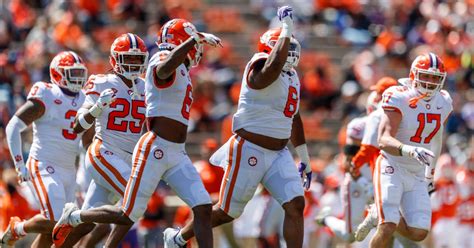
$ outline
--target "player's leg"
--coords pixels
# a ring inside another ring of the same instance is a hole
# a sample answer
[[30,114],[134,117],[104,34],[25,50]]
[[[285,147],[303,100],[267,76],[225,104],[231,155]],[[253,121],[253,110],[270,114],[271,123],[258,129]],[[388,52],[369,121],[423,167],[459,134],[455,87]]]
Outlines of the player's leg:
[[[387,160],[381,156],[377,159],[374,175],[374,185],[375,197],[376,215],[378,218],[378,224],[376,233],[370,243],[370,247],[386,247],[390,241],[393,234],[400,219],[400,214],[399,209],[404,189],[403,182],[405,175],[402,170],[397,167],[392,166],[388,164]],[[360,225],[357,231],[360,232]],[[365,219],[361,226],[366,222]]]
[[110,233],[111,229],[109,224],[97,224],[91,232],[90,232],[81,239],[77,245],[78,247],[93,248]]
[[[265,169],[265,155],[258,146],[252,144],[237,136],[233,136],[230,141],[225,144],[219,151],[227,150],[226,154],[223,158],[223,162],[226,166],[226,171],[221,186],[218,203],[213,206],[211,217],[211,223],[212,227],[218,226],[232,221],[241,215],[245,206],[254,194],[259,183],[263,177]],[[178,237],[182,237],[185,242],[195,236],[193,229],[194,225],[192,220],[178,233]],[[259,162],[253,163],[251,159],[252,158]]]
[[286,149],[277,153],[277,154],[266,172],[262,181],[263,184],[271,194],[283,207],[285,214],[283,228],[283,235],[287,243],[288,247],[302,247],[304,232],[304,222],[303,213],[305,201],[303,196],[304,192],[301,181],[292,157],[289,151]]
[[[194,222],[193,230],[196,236],[197,242],[200,247],[212,247],[213,238],[212,234],[211,219],[212,206],[210,197],[203,184],[200,177],[190,159],[187,156],[183,159],[178,159],[182,161],[164,173],[163,178],[177,194],[193,211],[193,224]],[[178,149],[176,156],[184,156]],[[174,157],[172,153],[170,157]]]
[[425,239],[428,234],[431,224],[431,205],[429,195],[428,195],[426,182],[420,181],[413,177],[411,181],[414,183],[412,190],[404,193],[401,202],[401,212],[403,216],[398,226],[397,231],[402,235],[414,241],[421,241]]

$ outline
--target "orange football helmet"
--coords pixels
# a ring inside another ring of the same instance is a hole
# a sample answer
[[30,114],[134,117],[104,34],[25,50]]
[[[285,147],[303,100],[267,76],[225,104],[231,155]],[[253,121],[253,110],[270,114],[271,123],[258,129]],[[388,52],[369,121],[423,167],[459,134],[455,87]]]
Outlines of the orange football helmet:
[[440,91],[444,84],[447,75],[445,67],[443,62],[437,55],[433,53],[428,54],[420,55],[416,57],[411,66],[409,77],[411,79],[413,86],[417,89],[419,93],[425,96],[425,98],[429,99],[434,96],[435,93]]
[[130,80],[139,76],[145,72],[147,66],[149,53],[144,42],[140,37],[136,35],[131,33],[121,35],[115,39],[111,46],[110,51],[109,61],[113,68],[116,73],[121,75]]
[[[186,26],[195,29],[193,24],[184,19],[172,19],[163,25],[159,31],[157,44],[160,50],[171,50],[187,40],[191,37],[185,30]],[[202,58],[203,50],[203,44],[196,43],[193,49],[188,52],[188,59],[191,66],[197,66]]]
[[88,74],[87,69],[81,57],[78,56],[75,52],[69,51],[61,52],[54,57],[50,64],[50,73],[51,81],[55,84],[70,91],[75,93],[79,92],[82,88],[87,79]]
[[[281,28],[274,28],[276,29],[271,29],[265,32],[260,38],[258,45],[258,51],[269,54],[272,50],[277,42],[281,32]],[[301,47],[298,41],[293,37],[291,37],[290,42],[290,46],[288,54],[287,60],[283,68],[284,71],[288,71],[297,66],[299,62],[301,50]]]

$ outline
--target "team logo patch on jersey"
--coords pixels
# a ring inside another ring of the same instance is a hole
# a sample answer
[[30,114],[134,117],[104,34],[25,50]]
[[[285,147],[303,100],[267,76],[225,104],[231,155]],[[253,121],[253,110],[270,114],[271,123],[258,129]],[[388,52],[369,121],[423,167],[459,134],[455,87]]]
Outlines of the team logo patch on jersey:
[[257,158],[253,156],[248,159],[248,164],[251,166],[256,166],[258,162]]
[[54,174],[55,170],[52,166],[47,166],[46,169],[49,174]]
[[56,99],[55,98],[54,103],[59,105],[63,103],[62,102],[60,99]]
[[180,71],[182,76],[185,76],[185,74],[184,70],[182,70]]
[[360,196],[360,192],[356,190],[353,192],[352,191],[352,196],[356,198],[358,198]]
[[156,159],[162,159],[164,155],[164,152],[162,150],[158,149],[154,151],[154,154],[153,154]]
[[15,161],[18,162],[20,162],[22,160],[22,156],[20,155],[16,155],[15,157]]
[[385,169],[385,173],[388,174],[393,174],[394,172],[394,167],[390,166],[387,166]]
[[426,108],[429,109],[431,108],[431,105],[430,104],[426,104]]
[[114,153],[112,151],[106,150],[104,153],[107,155],[113,155]]

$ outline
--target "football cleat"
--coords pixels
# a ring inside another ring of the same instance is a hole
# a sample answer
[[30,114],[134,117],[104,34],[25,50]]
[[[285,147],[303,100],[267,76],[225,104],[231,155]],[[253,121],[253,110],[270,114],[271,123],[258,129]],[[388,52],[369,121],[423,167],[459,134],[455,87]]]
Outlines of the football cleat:
[[164,247],[167,248],[185,248],[186,246],[187,245],[182,246],[180,245],[176,242],[175,238],[178,234],[180,230],[179,229],[171,228],[166,228],[164,232],[163,231]]
[[63,208],[63,212],[59,220],[54,227],[52,234],[53,242],[56,248],[57,247],[61,247],[73,229],[74,227],[70,219],[70,217],[71,213],[77,210],[79,210],[77,206],[73,203],[66,203],[65,207]]
[[1,244],[4,244],[8,246],[14,246],[15,242],[21,238],[21,236],[20,235],[16,233],[14,229],[16,224],[20,222],[21,220],[20,218],[15,216],[10,218],[10,222],[7,228],[3,234],[2,235],[1,240]]
[[370,232],[371,230],[377,226],[378,222],[378,218],[377,209],[375,205],[376,204],[371,204],[370,207],[369,211],[365,219],[364,220],[358,227],[355,234],[355,240],[359,242],[363,241]]

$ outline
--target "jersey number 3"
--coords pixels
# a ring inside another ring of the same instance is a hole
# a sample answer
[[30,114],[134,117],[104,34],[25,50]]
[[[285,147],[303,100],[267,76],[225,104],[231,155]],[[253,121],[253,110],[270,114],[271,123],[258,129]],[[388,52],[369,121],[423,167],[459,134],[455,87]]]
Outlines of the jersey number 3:
[[425,138],[423,143],[428,144],[436,134],[440,128],[441,121],[440,114],[424,113],[419,113],[417,119],[419,123],[419,125],[415,135],[410,138],[410,141],[417,143],[421,143],[422,139],[422,137],[421,136],[425,127],[426,122],[431,123],[434,121],[436,122],[434,130],[426,137]]
[[[70,130],[66,129],[62,129],[62,133],[63,137],[69,140],[74,140],[77,138],[77,134]],[[65,119],[67,120],[72,119],[71,124],[70,122],[70,127],[72,130],[74,123],[74,119],[77,113],[77,111],[73,110],[68,110],[65,114]]]

